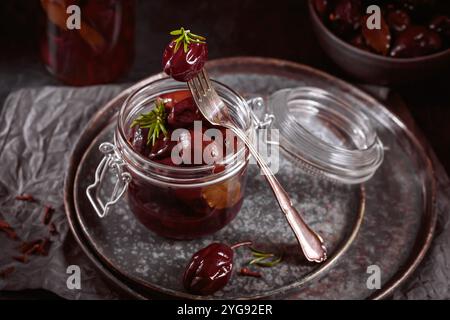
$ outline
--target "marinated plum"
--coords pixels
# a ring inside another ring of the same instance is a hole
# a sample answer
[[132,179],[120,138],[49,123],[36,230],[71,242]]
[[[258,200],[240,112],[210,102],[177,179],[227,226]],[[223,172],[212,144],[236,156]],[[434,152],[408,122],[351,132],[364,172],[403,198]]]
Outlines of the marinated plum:
[[314,6],[317,12],[321,18],[325,18],[328,13],[329,9],[329,0],[313,0]]
[[200,250],[194,254],[189,263],[184,274],[183,281],[184,287],[191,293],[202,295],[209,295],[223,288],[229,281],[233,267],[233,261],[234,253],[232,248],[227,245],[219,243],[213,243],[208,246]]
[[[213,294],[215,292],[223,288],[230,280],[233,268],[234,261],[234,250],[240,247],[249,246],[253,243],[250,241],[243,241],[230,246],[222,243],[213,243],[195,253],[190,260],[185,270],[183,277],[183,284],[186,290],[194,294],[205,295]],[[256,252],[257,251],[251,248],[252,252]],[[272,255],[260,252],[264,255]],[[261,256],[258,257],[261,261]]]
[[[133,121],[133,125],[128,134],[128,140],[134,151],[154,162],[171,167],[192,167],[215,163],[211,175],[223,171],[223,165],[219,164],[229,150],[230,142],[221,140],[227,137],[225,128],[213,126],[202,117],[189,91],[180,91],[163,95],[156,99],[154,109],[148,113],[142,114]],[[177,239],[190,239],[216,232],[230,222],[236,215],[242,205],[246,168],[224,181],[202,187],[175,187],[167,188],[154,185],[141,179],[132,179],[129,188],[129,204],[139,221],[151,230],[162,236]],[[156,122],[160,128],[159,134],[155,135]],[[237,138],[233,135],[234,143],[233,147],[237,147]]]
[[429,54],[436,52],[440,50],[442,46],[442,42],[440,37],[437,33],[422,26],[410,26],[404,31],[400,33],[397,37],[390,54],[393,57],[407,58],[421,56]]
[[[432,0],[389,0],[383,1],[339,0],[335,1],[319,0],[313,0],[313,6],[326,25],[337,35],[354,46],[360,49],[382,55],[397,58],[409,58],[427,55],[450,48],[450,28],[449,5]],[[369,15],[366,15],[366,10],[369,5],[379,5],[381,9],[381,28],[370,28],[367,23]]]
[[358,47],[358,48],[366,51],[370,51],[370,49],[367,45],[363,36],[361,35],[363,34],[357,34],[349,41],[353,46]]
[[411,21],[409,14],[404,10],[398,9],[394,9],[396,10],[390,10],[386,15],[386,19],[387,23],[391,29],[395,32],[399,32],[403,31],[410,25]]
[[129,139],[132,146],[135,151],[140,154],[146,156],[150,153],[150,147],[147,143],[148,129],[144,129],[139,127],[133,127],[132,129],[131,127],[130,139]]
[[239,202],[241,194],[240,183],[238,179],[231,179],[220,183],[206,187],[202,191],[202,196],[206,201],[210,208],[223,209],[227,207],[233,206]]
[[163,94],[159,97],[164,101],[166,108],[170,108],[177,103],[187,98],[192,98],[191,92],[188,90],[181,90],[179,91],[172,92],[165,94]]
[[170,34],[177,37],[169,43],[164,50],[162,63],[164,72],[177,81],[186,82],[194,77],[203,67],[208,55],[207,46],[204,37],[192,33],[188,30],[182,29],[172,31]]
[[438,15],[433,18],[430,23],[429,26],[430,29],[435,31],[441,35],[448,41],[450,41],[450,19],[448,16],[442,15]]
[[383,55],[387,55],[389,51],[390,47],[391,37],[389,28],[383,17],[381,17],[381,29],[368,29],[366,22],[369,16],[365,16],[363,20],[362,33],[364,39],[367,45],[374,51]]
[[194,121],[201,121],[202,117],[201,113],[196,106],[192,96],[190,96],[178,102],[176,102],[170,110],[170,112],[167,118],[167,121],[170,126],[174,128],[185,128],[189,127],[193,125]]
[[338,0],[334,8],[331,12],[329,16],[329,20],[332,28],[336,33],[344,37],[346,37],[354,31],[360,27],[361,17],[361,0]]
[[[224,151],[224,147],[219,144],[219,140],[216,141],[207,139],[207,135],[206,132],[209,128],[197,128],[182,130],[178,131],[177,136],[172,136],[172,140],[176,140],[176,144],[172,157],[176,165],[186,166],[187,165],[201,165],[217,163],[223,158]],[[180,156],[176,159],[174,155]]]
[[147,157],[155,161],[162,160],[166,158],[170,157],[172,149],[173,149],[176,143],[176,142],[170,139],[171,135],[171,131],[170,130],[167,136],[163,136],[161,135],[155,142],[152,146],[149,153],[148,153]]

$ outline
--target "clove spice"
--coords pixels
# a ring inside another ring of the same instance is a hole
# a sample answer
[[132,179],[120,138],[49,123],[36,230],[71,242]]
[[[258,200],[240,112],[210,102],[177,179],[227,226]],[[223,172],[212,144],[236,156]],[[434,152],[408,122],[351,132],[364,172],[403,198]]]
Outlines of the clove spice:
[[253,271],[246,267],[243,268],[242,267],[239,274],[243,276],[247,276],[251,277],[260,278],[262,277],[261,273]]
[[54,210],[50,205],[45,205],[44,208],[43,220],[43,224],[48,225],[50,223]]
[[34,202],[37,200],[30,194],[26,194],[26,193],[24,194],[18,195],[14,198],[17,200],[22,201]]
[[6,221],[2,220],[0,220],[0,231],[4,232],[10,238],[14,240],[18,238],[17,234],[11,226]]

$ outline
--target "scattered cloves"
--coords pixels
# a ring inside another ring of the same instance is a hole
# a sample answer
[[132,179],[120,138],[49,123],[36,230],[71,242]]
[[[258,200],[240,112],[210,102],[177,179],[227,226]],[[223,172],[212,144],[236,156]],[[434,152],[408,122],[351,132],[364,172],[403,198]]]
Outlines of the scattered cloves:
[[46,205],[44,207],[43,222],[46,226],[47,225],[50,223],[54,210],[50,205]]
[[242,267],[239,274],[243,276],[247,276],[251,277],[260,278],[262,277],[261,273],[253,271],[246,267],[243,268]]
[[18,256],[13,256],[12,258],[17,261],[23,263],[28,263],[28,257],[25,255],[22,255]]
[[30,254],[30,252],[34,252],[34,250],[33,248],[41,243],[43,241],[40,239],[31,241],[27,242],[24,242],[18,247],[19,251],[23,254]]
[[51,242],[48,238],[43,238],[45,239],[39,239],[28,242],[25,242],[20,245],[18,249],[25,256],[36,254],[42,255],[43,256],[47,256]]
[[0,270],[0,278],[3,279],[7,278],[10,275],[15,271],[15,267],[13,266],[9,266],[11,267],[8,267],[2,270]]
[[18,238],[17,234],[16,233],[12,227],[6,221],[2,220],[0,220],[0,231],[4,232],[10,238],[14,240]]
[[[22,263],[28,263],[30,255],[37,255],[47,256],[50,248],[51,242],[49,238],[45,237],[46,238],[24,242],[17,248],[21,254],[11,258]],[[48,231],[50,235],[58,234],[55,224],[51,220],[55,209],[49,205],[45,205],[42,220],[43,224],[48,226]],[[19,239],[16,233],[9,223],[0,219],[0,231],[4,232],[10,239]],[[16,196],[15,199],[21,201],[36,202],[36,199],[30,194],[22,194]],[[14,266],[0,271],[0,278],[5,277],[14,271]]]
[[1,231],[5,232],[9,238],[13,240],[17,240],[18,238],[17,233],[12,229],[1,229]]
[[49,233],[52,235],[57,235],[58,233],[56,226],[53,222],[51,224],[50,222],[49,229]]
[[0,220],[0,229],[12,229],[10,225],[6,221],[2,220]]
[[23,201],[35,202],[37,200],[30,194],[28,194],[24,193],[26,194],[17,195],[15,198],[16,200]]
[[48,238],[44,238],[43,242],[41,243],[39,248],[38,251],[42,256],[47,256],[48,254],[49,249],[51,244],[51,242]]

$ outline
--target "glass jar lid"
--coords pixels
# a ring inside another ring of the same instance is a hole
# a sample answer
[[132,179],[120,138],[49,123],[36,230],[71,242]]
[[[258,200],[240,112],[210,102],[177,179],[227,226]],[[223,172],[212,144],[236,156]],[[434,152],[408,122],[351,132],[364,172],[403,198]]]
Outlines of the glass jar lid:
[[293,160],[299,163],[307,172],[340,182],[350,184],[360,183],[369,180],[383,161],[383,146],[369,118],[364,111],[364,107],[342,97],[338,97],[324,90],[313,87],[301,87],[290,89],[284,89],[276,92],[270,96],[267,107],[267,111],[274,116],[271,127],[279,130],[280,149]]

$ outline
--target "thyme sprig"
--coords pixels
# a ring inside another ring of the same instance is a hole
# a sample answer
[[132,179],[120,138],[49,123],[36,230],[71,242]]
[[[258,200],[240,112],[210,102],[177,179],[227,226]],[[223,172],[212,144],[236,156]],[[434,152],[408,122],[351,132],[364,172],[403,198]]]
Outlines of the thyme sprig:
[[168,133],[165,126],[166,118],[166,113],[163,99],[157,98],[155,102],[155,107],[149,112],[141,114],[141,115],[132,121],[131,128],[138,126],[142,129],[148,128],[147,144],[151,143],[152,147],[155,143],[155,141],[159,138],[161,131],[166,137]]
[[184,52],[187,53],[188,51],[188,45],[192,43],[206,43],[206,38],[202,36],[191,33],[190,30],[187,30],[182,27],[180,29],[171,31],[170,34],[174,36],[178,36],[175,40],[176,45],[175,46],[175,52],[179,49],[182,44],[183,46]]

